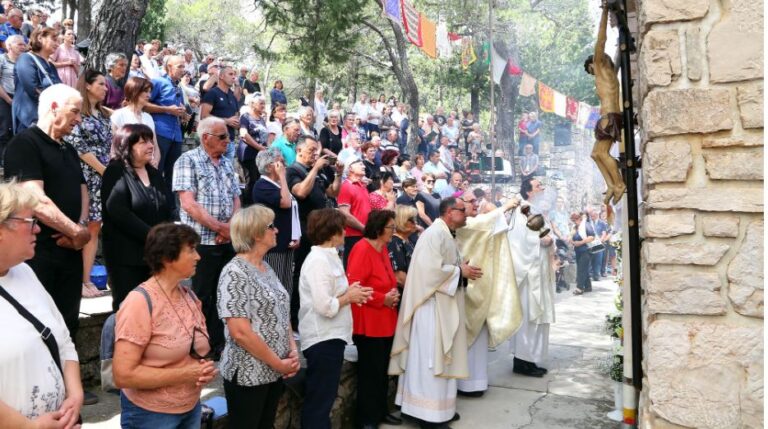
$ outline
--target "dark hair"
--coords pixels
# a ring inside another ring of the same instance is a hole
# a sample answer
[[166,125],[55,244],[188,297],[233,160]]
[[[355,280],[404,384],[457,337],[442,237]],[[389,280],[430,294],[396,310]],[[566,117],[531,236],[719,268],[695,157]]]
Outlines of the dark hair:
[[448,210],[452,208],[456,205],[457,199],[453,197],[449,197],[442,199],[440,202],[439,208],[439,212],[440,216],[444,216],[448,211]]
[[406,187],[416,186],[418,183],[416,179],[414,178],[405,178],[407,179],[403,180],[402,185],[403,189],[408,188]]
[[196,247],[200,243],[200,238],[193,228],[187,225],[171,223],[162,223],[153,227],[149,232],[146,239],[144,250],[144,258],[153,274],[157,274],[163,270],[166,264],[177,260],[179,257],[184,246]]
[[381,157],[381,159],[382,165],[386,165],[385,166],[389,165],[392,160],[397,158],[400,155],[397,151],[389,149],[390,150],[385,150]]
[[479,187],[477,188],[476,188],[472,191],[475,197],[479,199],[485,197],[486,195],[485,191],[481,188]]
[[372,210],[369,215],[363,232],[363,237],[374,240],[383,234],[386,225],[390,219],[394,221],[395,217],[395,212],[391,210]]
[[280,89],[282,90],[284,86],[282,80],[278,80],[280,79],[274,81],[273,88],[277,88],[277,85],[280,84]]
[[521,182],[520,193],[523,199],[527,201],[530,193],[533,189],[532,183],[533,178],[527,178]]
[[311,211],[308,217],[307,224],[307,232],[313,245],[319,245],[329,241],[333,236],[344,232],[345,222],[344,218],[340,212],[336,209],[330,208],[324,208]]
[[269,121],[274,122],[275,120],[275,113],[279,110],[287,110],[286,106],[283,104],[279,103],[278,102],[272,110],[269,117]]
[[382,184],[389,180],[394,180],[394,175],[388,171],[378,172],[371,178],[371,182],[367,187],[368,192],[370,193],[380,189]]
[[[594,55],[589,55],[591,56],[588,56],[584,63],[584,67],[585,71],[589,74],[594,74],[589,71],[589,66],[594,64]],[[604,59],[611,67],[611,68],[615,69],[615,67],[614,63],[612,59],[609,55],[605,54],[602,55],[604,55]]]
[[50,27],[45,27],[34,30],[29,37],[29,51],[34,52],[39,52],[42,48],[42,43],[41,39],[46,38],[44,37],[54,36],[58,37],[58,32],[54,28]]
[[432,156],[436,154],[439,155],[440,155],[439,151],[433,150],[431,151],[430,151],[428,155],[428,159],[431,159]]
[[86,85],[92,85],[100,76],[103,77],[103,73],[95,69],[86,69],[80,76],[77,82],[77,89],[80,93],[82,97],[82,116],[92,116],[96,110],[102,109],[102,100],[98,101],[93,107],[88,97]]
[[375,148],[374,144],[370,142],[365,142],[361,147],[361,153],[364,154],[370,149],[373,148]]
[[116,149],[115,160],[122,162],[128,171],[133,172],[133,157],[132,150],[133,146],[141,140],[150,141],[154,140],[154,134],[151,128],[143,124],[125,124],[113,134],[113,145]]
[[141,77],[133,76],[128,79],[125,84],[124,88],[125,100],[130,103],[136,102],[142,93],[148,90],[152,90],[153,86],[150,80]]
[[301,134],[298,139],[295,147],[296,149],[297,150],[305,145],[307,141],[320,142],[314,136],[305,134]]

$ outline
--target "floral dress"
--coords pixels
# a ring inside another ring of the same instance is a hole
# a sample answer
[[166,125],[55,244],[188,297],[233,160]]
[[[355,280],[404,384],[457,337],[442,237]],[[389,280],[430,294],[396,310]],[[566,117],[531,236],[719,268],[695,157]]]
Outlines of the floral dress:
[[[70,135],[64,138],[66,142],[72,144],[80,156],[90,152],[104,165],[108,165],[112,138],[110,120],[104,116],[99,111],[95,111],[93,115],[83,117],[82,123],[75,127]],[[101,210],[101,192],[102,176],[87,164],[81,160],[82,167],[89,195],[89,221],[101,221],[102,217]]]

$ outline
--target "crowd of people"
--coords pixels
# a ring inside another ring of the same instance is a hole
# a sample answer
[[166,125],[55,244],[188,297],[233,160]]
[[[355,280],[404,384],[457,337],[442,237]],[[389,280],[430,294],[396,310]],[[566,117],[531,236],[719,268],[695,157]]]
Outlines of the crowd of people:
[[[0,282],[13,298],[0,301],[12,335],[26,346],[1,353],[0,419],[17,422],[76,423],[86,393],[80,384],[75,343],[81,298],[99,294],[89,277],[100,246],[106,267],[116,319],[113,367],[115,384],[121,389],[121,427],[197,427],[201,416],[200,392],[218,373],[222,375],[231,428],[272,427],[285,380],[300,371],[299,351],[307,358],[306,389],[301,418],[303,427],[328,428],[347,344],[357,348],[357,425],[366,428],[402,423],[386,398],[390,375],[399,375],[396,404],[423,427],[444,427],[455,418],[456,395],[480,396],[487,388],[487,350],[509,340],[515,357],[514,373],[543,377],[549,326],[554,320],[554,244],[559,241],[576,247],[579,276],[576,293],[586,293],[607,267],[593,241],[606,242],[611,232],[597,211],[568,214],[562,196],[552,208],[542,202],[544,185],[528,162],[519,197],[481,184],[479,169],[491,146],[470,113],[437,111],[420,119],[418,153],[409,154],[406,145],[409,119],[407,106],[383,95],[370,101],[365,93],[346,111],[337,103],[327,106],[319,89],[312,104],[305,93],[298,111],[289,114],[282,81],[276,80],[267,98],[260,88],[258,70],[223,63],[210,54],[198,65],[189,50],[178,56],[158,40],[139,44],[133,59],[116,52],[107,56],[103,72],[79,68],[82,58],[72,53],[72,30],[46,27],[38,22],[28,36],[0,33],[3,123],[0,137],[6,183],[0,186],[0,241],[13,251],[0,258]],[[526,156],[537,154],[539,126],[527,126]],[[523,206],[544,217],[552,232],[532,228]],[[200,144],[182,154],[184,136],[195,136]],[[42,323],[51,335],[38,342],[34,332]],[[10,7],[4,11],[14,29],[18,9]],[[35,320],[13,310],[16,300]],[[502,167],[512,177],[509,160]]]

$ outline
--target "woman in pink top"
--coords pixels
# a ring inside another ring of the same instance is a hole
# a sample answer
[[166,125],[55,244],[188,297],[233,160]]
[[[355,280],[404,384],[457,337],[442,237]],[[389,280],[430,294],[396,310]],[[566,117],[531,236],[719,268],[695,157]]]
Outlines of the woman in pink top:
[[121,428],[188,429],[199,428],[201,411],[200,398],[201,389],[215,377],[217,371],[213,361],[209,360],[210,346],[200,302],[192,292],[181,285],[181,281],[194,275],[196,265],[200,257],[195,249],[200,240],[197,234],[190,226],[165,223],[153,227],[148,234],[145,247],[145,257],[153,274],[141,287],[147,296],[138,291],[130,291],[117,314],[115,334],[115,352],[113,360],[113,373],[116,385],[121,388]]
[[60,45],[54,53],[51,59],[56,68],[60,78],[63,83],[72,87],[76,87],[80,70],[80,66],[83,60],[82,56],[78,53],[74,46],[75,36],[73,30],[67,30],[64,35],[64,43]]

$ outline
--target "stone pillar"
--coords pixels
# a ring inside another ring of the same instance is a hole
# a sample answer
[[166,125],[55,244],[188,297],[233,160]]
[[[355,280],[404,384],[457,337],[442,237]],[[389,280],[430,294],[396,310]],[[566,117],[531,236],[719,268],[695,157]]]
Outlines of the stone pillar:
[[640,404],[640,426],[644,428],[763,428],[763,414],[763,0],[643,0],[638,2],[638,107],[642,142],[645,212],[642,222],[643,245],[642,256],[644,378]]

